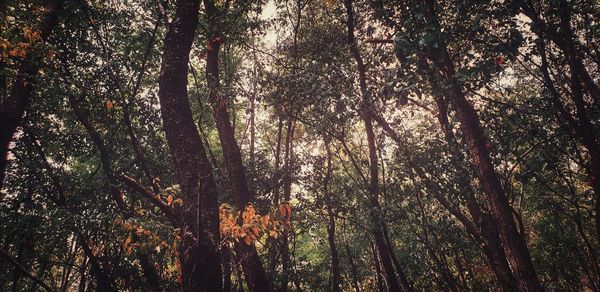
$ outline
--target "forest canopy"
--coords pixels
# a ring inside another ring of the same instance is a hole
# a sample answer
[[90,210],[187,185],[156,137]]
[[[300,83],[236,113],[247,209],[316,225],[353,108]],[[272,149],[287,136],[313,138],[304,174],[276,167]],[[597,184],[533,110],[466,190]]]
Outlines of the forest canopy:
[[600,4],[592,0],[0,0],[0,291],[557,291],[600,291]]

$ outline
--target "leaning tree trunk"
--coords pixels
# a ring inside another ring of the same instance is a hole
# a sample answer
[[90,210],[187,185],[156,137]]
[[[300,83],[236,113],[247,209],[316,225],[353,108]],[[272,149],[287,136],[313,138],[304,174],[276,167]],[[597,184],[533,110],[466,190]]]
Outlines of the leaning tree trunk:
[[197,0],[178,0],[174,17],[170,24],[165,38],[159,85],[159,96],[164,129],[169,147],[174,160],[177,173],[181,187],[183,202],[180,213],[181,228],[180,259],[184,291],[218,291],[222,289],[222,280],[219,251],[220,236],[216,185],[212,173],[207,155],[193,120],[188,98],[187,83],[189,55],[196,30],[200,6]]
[[[209,91],[209,95],[218,132],[228,175],[230,188],[235,200],[235,204],[238,210],[243,211],[248,203],[253,202],[253,197],[248,187],[245,171],[242,161],[241,152],[234,135],[234,130],[229,118],[229,114],[227,110],[227,98],[220,93],[219,68],[219,51],[222,40],[218,22],[218,12],[212,0],[205,0],[204,3],[209,19],[208,40],[206,71],[206,75]],[[241,262],[244,273],[250,291],[269,291],[269,287],[266,273],[254,245],[248,245],[243,242],[236,242],[235,247],[236,255]]]
[[[467,100],[463,91],[456,78],[453,62],[444,43],[440,39],[441,44],[434,54],[428,55],[442,74],[447,86],[446,94],[453,104],[474,165],[479,179],[481,189],[487,196],[494,221],[497,223],[506,255],[514,270],[519,285],[519,289],[527,291],[538,291],[542,290],[529,252],[524,234],[519,232],[513,217],[513,211],[495,170],[488,148],[486,137],[480,124],[478,116],[473,107]],[[436,33],[441,33],[435,9],[435,0],[423,0],[423,3],[428,10],[426,17],[428,22],[436,29]]]
[[[516,280],[512,273],[506,257],[503,251],[501,241],[497,231],[497,226],[488,213],[484,212],[481,207],[475,196],[469,176],[468,171],[463,165],[466,160],[462,152],[458,149],[459,145],[449,123],[447,114],[448,108],[446,100],[441,95],[435,99],[438,106],[438,120],[448,145],[453,156],[458,157],[460,165],[458,174],[460,191],[467,201],[467,207],[475,225],[477,226],[477,230],[467,230],[480,244],[483,252],[488,259],[492,270],[504,291],[512,291],[516,289],[517,285]],[[430,82],[433,86],[435,83],[433,76],[430,76]],[[467,225],[465,224],[466,229],[469,229]]]

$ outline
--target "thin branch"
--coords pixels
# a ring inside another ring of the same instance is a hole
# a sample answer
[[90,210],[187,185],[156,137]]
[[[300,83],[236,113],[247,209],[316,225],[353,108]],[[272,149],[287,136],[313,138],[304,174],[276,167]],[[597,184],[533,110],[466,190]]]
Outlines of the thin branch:
[[0,246],[0,256],[4,258],[11,264],[22,274],[27,277],[31,279],[36,283],[44,288],[45,290],[50,291],[55,291],[49,286],[36,276],[31,273],[24,267],[19,263],[6,251],[2,248]]

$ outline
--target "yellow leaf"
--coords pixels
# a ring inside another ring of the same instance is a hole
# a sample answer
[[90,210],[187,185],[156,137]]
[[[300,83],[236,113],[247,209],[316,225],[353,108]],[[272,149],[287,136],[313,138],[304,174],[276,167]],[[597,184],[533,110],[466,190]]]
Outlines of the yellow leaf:
[[173,205],[176,206],[182,206],[183,204],[183,200],[180,198],[178,198],[174,200]]

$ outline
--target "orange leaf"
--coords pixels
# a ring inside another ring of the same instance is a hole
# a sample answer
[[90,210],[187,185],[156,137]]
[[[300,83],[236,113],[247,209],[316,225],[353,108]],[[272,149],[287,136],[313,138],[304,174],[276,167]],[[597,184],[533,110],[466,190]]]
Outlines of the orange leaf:
[[132,240],[132,239],[130,236],[126,238],[123,244],[124,247],[127,247]]
[[168,205],[172,205],[174,198],[172,195],[170,195],[167,197],[167,201]]

